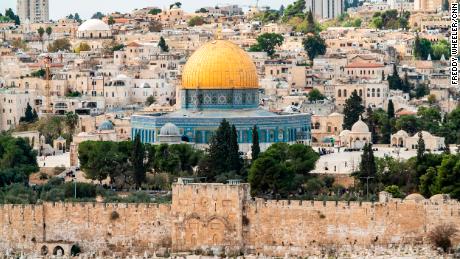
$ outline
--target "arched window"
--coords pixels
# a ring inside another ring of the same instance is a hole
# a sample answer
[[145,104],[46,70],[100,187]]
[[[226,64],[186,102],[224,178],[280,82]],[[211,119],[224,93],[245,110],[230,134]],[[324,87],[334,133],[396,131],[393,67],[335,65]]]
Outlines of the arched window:
[[340,88],[338,91],[338,97],[341,97],[342,96],[342,92]]

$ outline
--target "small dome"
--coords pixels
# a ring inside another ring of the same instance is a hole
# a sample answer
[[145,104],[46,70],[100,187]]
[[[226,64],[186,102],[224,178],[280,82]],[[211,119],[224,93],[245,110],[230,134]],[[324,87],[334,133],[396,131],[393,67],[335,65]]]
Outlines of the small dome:
[[341,117],[345,115],[335,112],[329,115],[331,117]]
[[407,137],[408,135],[408,133],[407,132],[403,130],[400,130],[394,135],[398,136],[402,136]]
[[[421,131],[422,135],[422,137],[423,139],[427,138],[431,138],[432,136],[432,134],[426,131]],[[415,136],[418,137],[419,133],[416,133]]]
[[140,88],[151,88],[151,86],[147,83],[145,82],[141,84]]
[[109,26],[105,23],[102,21],[98,19],[90,19],[86,21],[79,26],[78,31],[82,32],[83,31],[109,31],[111,30]]
[[106,120],[108,121],[105,121],[100,124],[98,129],[102,131],[109,130],[113,130],[114,128],[113,124],[111,123],[113,122]]
[[352,126],[351,132],[356,133],[368,133],[370,132],[368,127],[367,124],[362,121],[361,118]]
[[118,80],[127,80],[131,79],[127,76],[123,74],[120,74],[116,76],[115,79]]
[[414,193],[409,195],[404,199],[407,200],[412,200],[418,202],[425,200],[425,199],[421,194],[417,193]]
[[447,194],[435,194],[437,195],[433,195],[430,199],[430,201],[435,202],[444,202],[448,200],[450,200],[450,196]]
[[350,130],[343,130],[340,134],[339,136],[342,137],[344,137],[350,134]]
[[163,127],[161,127],[160,131],[160,135],[163,136],[181,136],[179,128],[174,124],[170,123],[166,123]]

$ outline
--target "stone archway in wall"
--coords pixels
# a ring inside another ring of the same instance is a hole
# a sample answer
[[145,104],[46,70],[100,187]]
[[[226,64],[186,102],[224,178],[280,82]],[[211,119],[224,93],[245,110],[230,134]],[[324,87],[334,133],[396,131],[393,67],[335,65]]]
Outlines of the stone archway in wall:
[[227,221],[220,217],[213,216],[206,219],[202,219],[196,215],[192,215],[185,219],[183,223],[184,229],[184,236],[183,244],[185,244],[184,249],[190,250],[194,250],[199,248],[203,246],[213,247],[214,246],[221,246],[226,245],[226,237],[230,234],[231,230]]
[[54,247],[53,251],[53,255],[56,255],[61,256],[65,255],[64,249],[60,246],[55,246],[57,247]]
[[43,257],[44,256],[48,255],[49,251],[48,247],[45,245],[44,244],[41,248],[40,253]]

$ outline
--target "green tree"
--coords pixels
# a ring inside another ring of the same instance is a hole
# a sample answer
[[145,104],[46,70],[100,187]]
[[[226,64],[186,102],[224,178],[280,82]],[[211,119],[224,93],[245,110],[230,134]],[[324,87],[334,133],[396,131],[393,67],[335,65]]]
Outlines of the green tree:
[[442,11],[449,11],[449,1],[447,0],[443,0],[442,3]]
[[425,152],[425,143],[423,137],[422,131],[421,130],[418,134],[417,151],[417,164],[421,163],[423,161]]
[[53,31],[52,27],[47,27],[46,29],[46,33],[48,37],[49,39]]
[[72,46],[71,47],[70,41],[66,38],[61,38],[63,39],[58,39],[53,42],[53,43],[48,45],[48,51],[51,52],[66,51],[70,51]]
[[78,115],[73,112],[68,112],[67,114],[66,112],[65,121],[66,127],[67,127],[71,135],[73,135],[75,131],[77,124],[78,126],[78,122],[79,118]]
[[396,121],[395,126],[396,130],[403,130],[410,134],[414,134],[419,131],[420,127],[420,123],[417,117],[413,115],[401,115]]
[[400,186],[394,185],[389,185],[391,186],[387,186],[384,190],[392,195],[392,197],[397,198],[403,198],[405,197],[404,193],[402,193],[399,187]]
[[26,139],[20,138],[14,138],[9,135],[4,133],[0,133],[0,187],[1,187],[15,183],[22,183],[27,184],[29,179],[30,174],[37,172],[39,170],[36,158],[37,154],[32,148]]
[[420,177],[420,184],[419,189],[420,193],[426,197],[430,197],[436,193],[435,187],[434,187],[436,179],[437,173],[436,169],[433,167],[429,167],[425,174]]
[[429,87],[425,84],[421,83],[416,86],[418,87],[415,87],[415,91],[414,92],[415,98],[421,98],[427,95],[429,95],[430,91]]
[[371,133],[372,139],[372,143],[377,143],[378,141],[378,136],[376,128],[377,128],[376,122],[375,118],[374,113],[371,107],[367,107],[369,108],[366,108],[366,112],[367,116],[366,121]]
[[457,155],[446,155],[443,157],[441,165],[438,168],[438,172],[436,177],[434,186],[432,188],[433,194],[438,194],[440,193],[445,194],[449,194],[452,198],[456,199],[460,199],[460,155],[456,154]]
[[[210,144],[205,158],[200,162],[200,175],[208,178],[208,181],[216,181],[216,179],[223,180],[230,177],[234,178],[239,176],[242,164],[237,145],[236,132],[226,119],[224,119],[215,133],[211,138]],[[226,174],[229,177],[225,177]]]
[[20,19],[18,15],[15,15],[15,14],[11,8],[10,8],[5,11],[5,16],[11,18],[9,19],[15,22],[15,25],[20,25],[21,23]]
[[356,89],[347,100],[346,100],[344,108],[344,120],[343,129],[347,129],[350,130],[354,123],[358,121],[361,115],[364,113],[365,109],[362,103],[362,98],[357,94]]
[[284,41],[284,37],[282,35],[274,33],[265,33],[257,37],[257,44],[253,45],[250,49],[250,51],[261,51],[266,52],[269,56],[273,56],[276,52],[276,47],[277,47],[282,45]]
[[162,11],[163,10],[156,8],[154,8],[150,10],[149,13],[149,14],[154,15],[160,14]]
[[391,119],[395,117],[395,112],[394,105],[391,99],[388,102],[387,114],[389,119]]
[[139,188],[146,178],[146,167],[144,163],[145,157],[146,157],[144,145],[141,142],[140,136],[141,135],[137,134],[134,140],[132,152],[130,157],[130,161],[133,168],[132,167],[133,173],[133,178],[137,188]]
[[204,19],[200,16],[195,16],[193,17],[189,20],[188,25],[191,27],[200,26],[204,24],[205,23]]
[[150,106],[155,103],[156,103],[156,100],[154,96],[153,95],[149,95],[151,96],[147,97],[146,102],[145,101],[146,106]]
[[388,78],[389,88],[393,90],[401,90],[406,93],[410,91],[410,90],[409,86],[406,86],[404,82],[400,77],[398,72],[396,64],[393,64],[393,71],[392,75],[389,75]]
[[110,16],[108,19],[108,25],[112,25],[115,24],[115,20],[113,16]]
[[419,122],[421,130],[424,130],[429,132],[433,134],[437,134],[440,129],[440,126],[442,122],[442,118],[441,113],[438,107],[419,107],[417,114],[419,117]]
[[316,27],[312,11],[310,10],[308,11],[307,12],[306,18],[307,24],[307,28],[306,32],[309,33],[316,33]]
[[106,16],[99,11],[94,14],[93,15],[91,18],[92,19],[97,19],[102,20],[102,18],[103,18]]
[[170,9],[175,8],[173,7],[181,8],[182,4],[181,2],[175,2],[175,3],[170,5]]
[[311,147],[300,144],[289,145],[285,143],[277,143],[272,145],[253,162],[249,171],[248,180],[251,186],[251,189],[254,195],[285,196],[294,191],[298,190],[309,176],[309,172],[314,168],[319,156]]
[[158,45],[161,49],[161,51],[165,52],[169,52],[169,47],[166,43],[165,39],[162,37],[160,37],[160,40]]
[[443,39],[432,45],[431,51],[433,60],[440,60],[442,57],[443,55],[446,60],[450,58],[451,54],[450,53],[450,45],[447,40]]
[[366,143],[363,148],[363,153],[361,156],[361,161],[359,167],[359,171],[352,174],[360,183],[361,188],[366,189],[366,195],[377,192],[376,187],[377,168],[375,159],[373,151],[372,144],[370,143],[368,144]]
[[294,4],[289,4],[284,10],[283,21],[285,21],[285,22],[294,17],[298,17],[304,19],[305,17],[305,13],[304,13],[306,6],[306,1],[304,0],[298,0],[293,3]]
[[320,100],[324,100],[326,97],[316,88],[312,89],[308,95],[308,100],[311,102],[319,101]]
[[43,27],[39,27],[37,30],[37,32],[39,35],[40,40],[42,43],[42,49],[43,47],[43,37],[45,33],[45,29]]
[[89,44],[85,42],[81,42],[74,51],[77,53],[80,53],[82,51],[90,51],[91,49],[92,48],[88,45]]
[[230,171],[238,172],[242,169],[243,165],[243,161],[240,154],[239,150],[238,137],[236,127],[232,124],[231,131],[231,137],[230,141],[228,159],[228,163]]
[[252,153],[252,160],[254,161],[258,158],[260,154],[260,150],[259,139],[258,129],[256,125],[254,125],[252,132],[252,145],[251,149]]
[[312,60],[319,55],[323,55],[326,53],[326,49],[327,47],[324,39],[323,39],[318,35],[309,35],[303,40],[303,44],[304,48],[308,55],[310,60]]
[[418,34],[417,33],[414,43],[413,51],[414,55],[417,59],[426,60],[427,58],[431,52],[432,47],[431,46],[431,42],[428,40],[424,38],[420,38]]
[[29,103],[27,103],[27,104],[24,117],[21,117],[20,120],[21,122],[30,123],[34,122],[39,118],[34,116],[37,114],[34,114],[33,110]]

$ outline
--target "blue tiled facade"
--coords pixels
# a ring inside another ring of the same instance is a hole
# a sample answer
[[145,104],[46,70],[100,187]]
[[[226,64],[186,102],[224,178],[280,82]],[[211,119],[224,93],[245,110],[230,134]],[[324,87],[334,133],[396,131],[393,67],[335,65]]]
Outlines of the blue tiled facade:
[[311,118],[309,114],[300,114],[280,115],[258,108],[259,96],[257,89],[211,89],[203,90],[199,89],[193,90],[181,90],[181,97],[182,109],[173,113],[165,114],[135,115],[131,117],[132,138],[139,134],[143,143],[159,143],[158,136],[162,127],[167,123],[175,124],[180,130],[184,140],[196,144],[208,144],[212,136],[224,118],[237,128],[239,144],[252,144],[252,128],[257,125],[259,132],[259,141],[266,144],[282,142],[289,143],[301,142],[310,144],[311,136]]
[[[238,140],[240,144],[245,143],[252,143],[252,127],[257,124],[259,131],[259,141],[262,143],[271,143],[284,142],[291,143],[299,141],[304,141],[309,142],[311,138],[310,131],[310,115],[306,114],[298,114],[294,115],[275,115],[272,117],[241,117],[225,118],[231,124],[236,126],[238,133]],[[140,134],[141,138],[144,143],[153,143],[158,142],[158,135],[162,126],[168,123],[174,123],[181,131],[182,135],[191,142],[199,144],[204,144],[209,143],[210,138],[224,118],[182,117],[173,117],[157,115],[135,115],[131,117],[132,136]]]
[[257,89],[233,89],[211,90],[192,90],[188,89],[181,91],[182,100],[181,101],[183,109],[197,109],[195,108],[204,109],[240,109],[257,108],[259,103],[259,97]]

